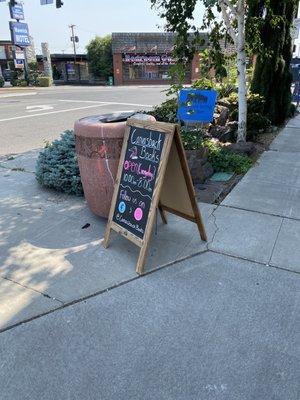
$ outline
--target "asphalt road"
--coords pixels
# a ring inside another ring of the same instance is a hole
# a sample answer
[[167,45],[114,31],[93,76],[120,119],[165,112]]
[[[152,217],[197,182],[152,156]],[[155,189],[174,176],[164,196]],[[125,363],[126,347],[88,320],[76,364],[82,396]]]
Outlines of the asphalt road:
[[59,137],[60,133],[67,129],[72,129],[76,120],[89,115],[97,115],[106,113],[135,110],[148,109],[164,100],[165,96],[164,87],[151,87],[145,86],[123,87],[60,86],[49,88],[40,88],[36,90],[20,93],[0,94],[0,155],[17,154],[43,147],[46,141],[51,141]]

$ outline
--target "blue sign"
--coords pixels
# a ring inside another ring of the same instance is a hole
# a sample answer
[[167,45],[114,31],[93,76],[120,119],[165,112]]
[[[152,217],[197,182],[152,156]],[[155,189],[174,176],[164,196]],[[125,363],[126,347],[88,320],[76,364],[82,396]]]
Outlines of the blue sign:
[[216,103],[217,96],[217,92],[212,90],[186,89],[182,89],[179,94],[179,104],[178,109],[177,116],[180,121],[189,122],[211,122],[213,118],[214,110]]
[[25,63],[23,59],[15,59],[14,62],[15,68],[25,69],[24,68]]
[[40,4],[42,5],[53,4],[53,0],[40,0]]
[[18,22],[14,22],[10,21],[10,26],[12,43],[17,46],[22,47],[30,46],[31,43],[29,35],[28,25],[25,23]]
[[12,5],[10,2],[9,6],[10,10],[10,15],[12,19],[20,20],[24,20],[24,16],[23,5],[20,3],[15,3],[15,5]]

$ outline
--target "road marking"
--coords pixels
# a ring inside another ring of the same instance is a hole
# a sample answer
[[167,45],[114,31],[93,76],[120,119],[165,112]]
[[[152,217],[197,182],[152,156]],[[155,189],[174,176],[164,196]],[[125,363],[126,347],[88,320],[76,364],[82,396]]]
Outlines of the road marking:
[[35,105],[31,106],[27,106],[26,108],[27,112],[43,111],[52,109],[55,107],[48,105]]
[[[105,102],[105,103],[109,105],[110,104],[115,105],[113,104],[120,105],[136,106],[141,107],[153,107],[153,105],[145,104],[128,103],[114,102]],[[104,102],[99,101],[78,100],[66,100],[62,99],[64,100],[58,100],[61,102],[66,102],[91,103],[103,104]]]
[[99,107],[107,105],[107,103],[103,103],[105,104],[98,104],[82,107],[78,107],[70,109],[61,110],[44,113],[36,114],[26,115],[15,117],[10,118],[0,119],[0,122],[4,122],[14,120],[30,118],[34,117],[38,117],[48,115],[61,113],[79,110],[93,108]]
[[36,92],[32,92],[30,93],[16,93],[4,94],[0,94],[0,98],[17,97],[26,96],[30,96],[35,95],[38,93]]

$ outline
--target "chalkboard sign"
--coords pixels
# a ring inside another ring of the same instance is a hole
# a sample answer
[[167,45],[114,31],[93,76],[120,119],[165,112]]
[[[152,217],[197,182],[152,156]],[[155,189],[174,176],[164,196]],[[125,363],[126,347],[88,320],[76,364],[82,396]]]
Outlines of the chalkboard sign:
[[111,230],[114,230],[141,248],[137,264],[136,273],[142,274],[155,219],[156,212],[158,208],[163,222],[167,223],[165,212],[170,212],[197,224],[200,235],[203,240],[207,240],[204,226],[196,200],[195,193],[179,131],[179,126],[172,124],[144,121],[131,118],[127,123],[113,197],[103,244],[104,248],[108,246]]
[[116,204],[113,217],[113,221],[141,239],[143,239],[147,223],[158,171],[165,139],[165,134],[161,132],[133,126],[130,129],[123,163]]

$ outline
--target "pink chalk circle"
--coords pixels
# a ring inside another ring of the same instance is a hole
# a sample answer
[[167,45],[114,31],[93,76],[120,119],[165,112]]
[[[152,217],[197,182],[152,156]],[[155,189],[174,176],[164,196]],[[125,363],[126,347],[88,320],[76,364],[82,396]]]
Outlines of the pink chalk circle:
[[143,216],[143,212],[141,208],[136,208],[135,212],[134,213],[134,218],[138,221],[140,221],[141,220]]

